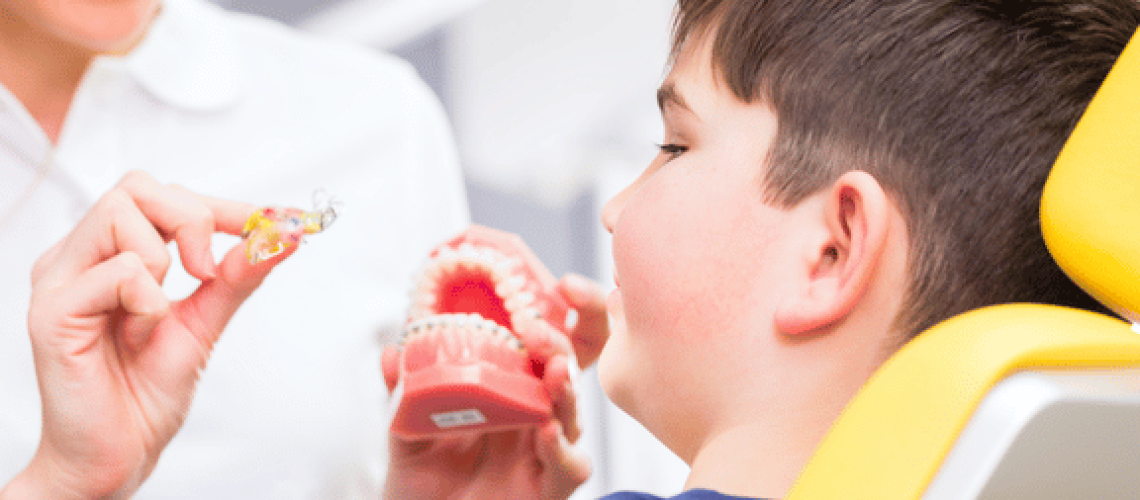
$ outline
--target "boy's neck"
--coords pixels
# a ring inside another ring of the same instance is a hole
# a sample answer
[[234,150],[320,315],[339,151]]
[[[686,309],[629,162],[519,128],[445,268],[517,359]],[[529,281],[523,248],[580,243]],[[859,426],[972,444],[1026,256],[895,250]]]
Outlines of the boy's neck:
[[[797,373],[796,377],[766,381],[783,387],[782,398],[767,400],[762,404],[751,403],[722,409],[720,424],[714,425],[700,442],[690,462],[691,470],[685,489],[704,488],[731,495],[755,498],[781,498],[787,493],[849,401],[884,360],[882,337],[887,337],[887,333],[873,339],[868,335],[850,335],[834,332],[825,339],[828,345],[816,345],[820,350],[844,352],[847,361],[795,372],[789,367],[781,367],[778,360],[772,361],[775,371],[783,373]],[[740,400],[755,401],[760,400],[741,393]],[[852,344],[852,339],[863,339]]]
[[713,490],[724,494],[754,498],[781,498],[790,489],[799,473],[808,460],[823,432],[801,432],[779,432],[762,424],[752,424],[733,427],[714,435],[701,447],[691,465],[691,472],[685,484],[685,489],[701,488]]

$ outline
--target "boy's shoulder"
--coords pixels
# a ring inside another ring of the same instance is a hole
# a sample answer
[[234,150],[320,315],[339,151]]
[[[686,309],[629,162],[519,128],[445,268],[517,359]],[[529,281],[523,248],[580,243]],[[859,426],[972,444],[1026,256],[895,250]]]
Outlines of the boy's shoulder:
[[646,493],[634,492],[618,492],[605,496],[600,500],[760,500],[743,497],[731,496],[705,489],[693,489],[667,499]]

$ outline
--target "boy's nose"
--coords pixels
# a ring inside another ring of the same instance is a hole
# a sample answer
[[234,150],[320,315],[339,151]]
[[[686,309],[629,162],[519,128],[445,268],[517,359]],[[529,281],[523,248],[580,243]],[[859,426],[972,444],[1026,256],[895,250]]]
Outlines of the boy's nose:
[[601,212],[601,221],[606,230],[612,235],[613,234],[622,209],[628,197],[631,186],[628,186],[612,198],[606,203]]

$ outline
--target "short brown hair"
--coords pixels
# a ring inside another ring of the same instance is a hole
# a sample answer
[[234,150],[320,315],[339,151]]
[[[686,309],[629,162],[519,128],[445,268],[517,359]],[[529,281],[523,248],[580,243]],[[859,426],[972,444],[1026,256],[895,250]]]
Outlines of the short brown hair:
[[1034,301],[1108,312],[1067,278],[1051,258],[1040,234],[1039,207],[1042,188],[1052,164],[1077,121],[1140,22],[1140,12],[1134,0],[1040,1],[958,0],[678,0],[674,29],[674,55],[681,53],[687,40],[712,36],[712,58],[715,72],[741,101],[771,104],[780,122],[764,179],[764,196],[787,207],[824,188],[847,170],[866,170],[878,179],[904,212],[910,237],[909,275],[904,304],[894,326],[908,339],[945,318],[989,304]]

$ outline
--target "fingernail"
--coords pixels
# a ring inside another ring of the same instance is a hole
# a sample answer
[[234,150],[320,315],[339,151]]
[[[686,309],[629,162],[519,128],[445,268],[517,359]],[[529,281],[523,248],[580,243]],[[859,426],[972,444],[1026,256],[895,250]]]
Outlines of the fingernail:
[[581,375],[581,370],[575,353],[571,352],[568,357],[567,361],[569,377],[572,382],[576,383],[576,381]]
[[206,253],[205,261],[207,264],[205,271],[205,275],[206,279],[211,280],[217,278],[218,274],[218,264],[214,260],[212,253],[208,246]]
[[577,375],[578,371],[576,367],[572,371],[571,376],[569,380],[570,387],[570,391],[576,395],[578,391],[578,384],[579,384]]

